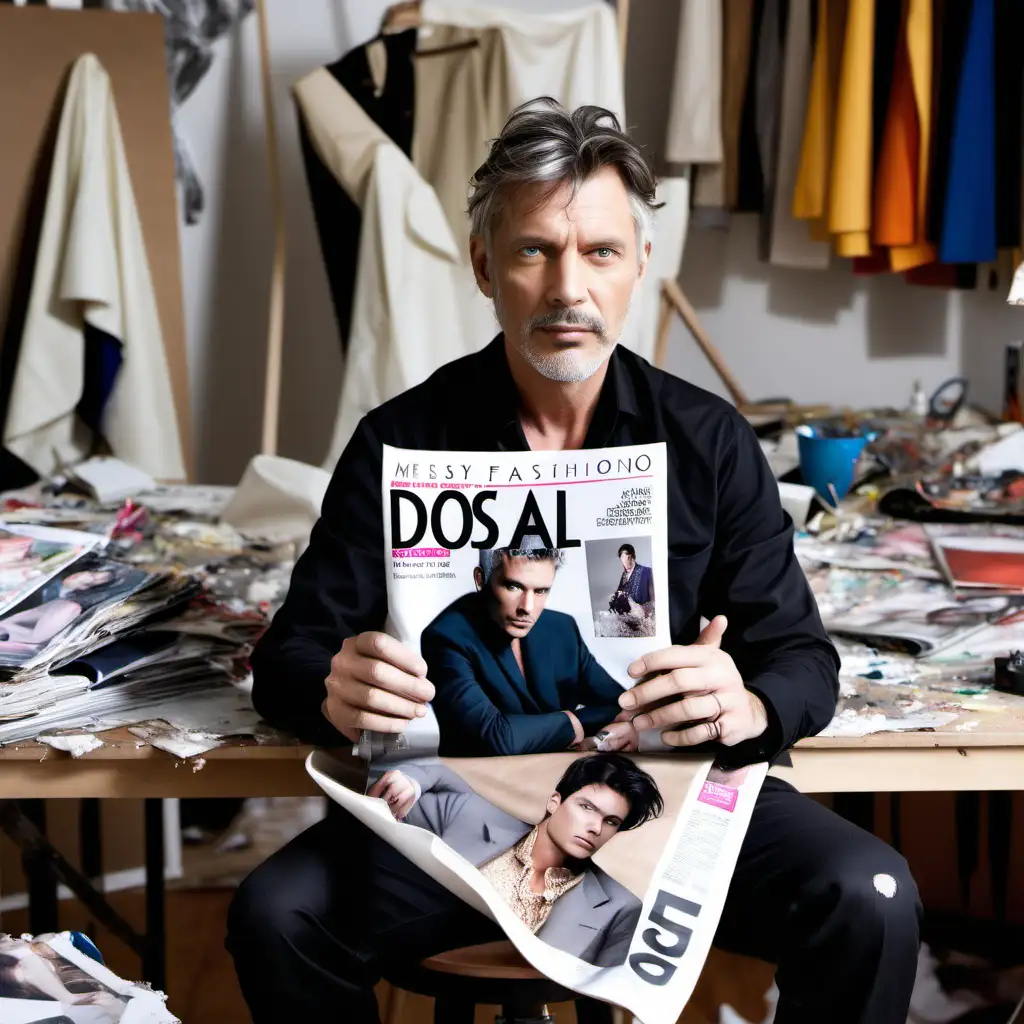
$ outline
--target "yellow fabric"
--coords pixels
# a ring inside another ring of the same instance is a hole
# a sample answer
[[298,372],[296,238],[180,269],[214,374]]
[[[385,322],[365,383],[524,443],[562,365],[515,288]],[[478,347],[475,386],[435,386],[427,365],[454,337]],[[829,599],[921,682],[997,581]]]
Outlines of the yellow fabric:
[[827,212],[833,137],[833,112],[838,74],[838,64],[845,22],[846,0],[818,0],[817,26],[809,92],[796,182],[793,193],[792,210],[794,218],[811,221],[811,236],[820,241],[828,239]]
[[901,271],[932,262],[936,259],[936,248],[926,241],[929,168],[933,55],[933,0],[908,0],[906,34],[914,96],[917,112],[919,137],[917,195],[917,238],[913,245],[893,247],[890,252],[891,266],[894,271]]
[[835,118],[835,135],[832,154],[828,208],[828,223],[837,254],[848,257],[865,256],[871,253],[872,174],[873,170],[872,129],[874,31],[875,0],[849,0]]

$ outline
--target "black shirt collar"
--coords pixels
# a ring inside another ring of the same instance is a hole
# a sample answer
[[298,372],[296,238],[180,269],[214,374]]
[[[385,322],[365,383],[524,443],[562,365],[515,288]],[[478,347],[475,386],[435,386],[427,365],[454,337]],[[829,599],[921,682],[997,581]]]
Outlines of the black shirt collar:
[[[477,384],[482,390],[490,434],[499,450],[526,450],[528,445],[519,420],[520,397],[508,365],[503,334],[498,334],[481,353],[481,379]],[[640,412],[635,383],[627,367],[628,356],[618,344],[609,358],[609,365],[592,421],[583,447],[592,448],[609,445],[620,414],[639,418]]]

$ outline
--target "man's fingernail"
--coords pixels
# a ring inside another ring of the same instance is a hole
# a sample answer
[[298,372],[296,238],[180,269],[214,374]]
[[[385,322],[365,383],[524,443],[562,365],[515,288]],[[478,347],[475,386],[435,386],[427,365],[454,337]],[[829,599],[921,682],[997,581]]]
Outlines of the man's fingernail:
[[426,707],[422,705],[417,705],[415,711],[417,717],[422,717],[426,715]]
[[619,706],[625,709],[634,707],[636,703],[636,698],[631,692],[624,692],[619,698]]
[[642,664],[639,662],[633,662],[628,668],[628,674],[632,676],[639,676],[642,672]]
[[650,728],[653,724],[650,717],[644,713],[635,717],[632,721],[634,728],[638,731],[643,731]]

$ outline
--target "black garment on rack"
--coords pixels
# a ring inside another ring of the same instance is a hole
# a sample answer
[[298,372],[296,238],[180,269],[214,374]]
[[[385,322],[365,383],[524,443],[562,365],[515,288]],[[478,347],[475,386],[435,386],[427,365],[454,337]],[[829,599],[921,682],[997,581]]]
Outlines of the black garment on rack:
[[[297,104],[300,140],[309,191],[339,331],[341,347],[345,351],[350,330],[362,219],[359,207],[346,193],[315,151],[300,109]],[[386,51],[386,71],[383,87],[378,93],[369,64],[366,44],[356,48],[326,69],[359,104],[372,120],[409,156],[412,148],[415,95],[414,56],[418,32],[413,28],[400,33],[386,34],[381,37]]]
[[1019,247],[1022,240],[1021,229],[1022,129],[1024,118],[1024,49],[1020,46],[1024,33],[1024,5],[1018,0],[995,0],[995,114],[996,220],[997,244],[999,248]]
[[933,23],[933,82],[929,197],[928,201],[927,236],[929,241],[937,245],[942,237],[944,212],[946,204],[955,113],[964,54],[974,0],[934,0]]

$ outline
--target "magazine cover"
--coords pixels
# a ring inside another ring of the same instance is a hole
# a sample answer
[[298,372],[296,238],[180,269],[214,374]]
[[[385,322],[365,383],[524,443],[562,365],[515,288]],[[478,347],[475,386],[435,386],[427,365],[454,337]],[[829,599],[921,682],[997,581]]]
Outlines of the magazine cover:
[[311,754],[308,769],[323,790],[448,889],[497,921],[528,962],[567,988],[622,1006],[646,1024],[675,1023],[693,989],[713,938],[735,862],[767,766],[728,772],[664,746],[657,729],[639,735],[618,699],[635,682],[627,670],[640,656],[671,645],[668,594],[665,446],[660,444],[569,452],[465,453],[383,449],[383,504],[388,573],[388,632],[422,654],[436,695],[426,714],[398,738],[364,734],[357,749],[371,758],[367,793],[354,793],[335,779],[329,754]]
[[0,617],[0,667],[11,668],[30,666],[60,642],[61,638],[99,608],[124,599],[136,592],[152,578],[149,573],[126,564],[91,554],[80,559],[37,587],[34,592]]
[[0,614],[15,606],[34,590],[84,554],[100,545],[103,538],[83,532],[28,525],[11,526],[0,523]]
[[7,1024],[180,1024],[178,1018],[168,1011],[163,993],[125,981],[74,945],[70,932],[35,937],[0,934],[0,1020]]

